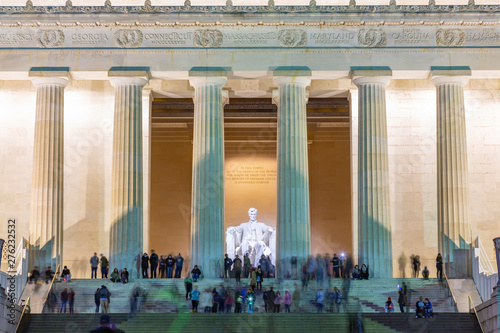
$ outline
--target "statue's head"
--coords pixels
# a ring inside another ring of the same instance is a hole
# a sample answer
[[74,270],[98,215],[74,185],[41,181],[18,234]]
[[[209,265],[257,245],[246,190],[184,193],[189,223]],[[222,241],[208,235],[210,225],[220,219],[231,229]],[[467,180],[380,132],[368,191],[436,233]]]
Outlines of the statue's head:
[[252,221],[256,220],[257,213],[257,209],[255,208],[250,208],[248,212],[248,214],[250,218],[251,222]]

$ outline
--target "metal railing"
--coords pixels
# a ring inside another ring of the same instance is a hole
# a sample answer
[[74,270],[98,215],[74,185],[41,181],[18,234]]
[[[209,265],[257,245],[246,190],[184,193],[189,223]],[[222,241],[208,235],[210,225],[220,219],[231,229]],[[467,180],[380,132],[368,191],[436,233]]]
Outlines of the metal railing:
[[59,276],[60,272],[60,263],[57,267],[46,294],[42,303],[42,313],[46,312],[45,311],[47,300],[52,290],[55,279]]
[[469,295],[468,297],[469,303],[469,311],[472,312],[472,309],[478,321],[480,328],[482,332],[482,333],[486,333],[485,332],[482,325],[476,309],[476,308],[472,299]]
[[30,303],[30,297],[28,297],[23,307],[23,309],[20,317],[15,330],[16,333],[24,332],[25,330],[23,319],[29,320],[28,316],[29,316],[31,312]]
[[445,270],[443,270],[443,274],[445,278],[444,281],[446,284],[447,290],[449,291],[449,295],[451,295],[452,299],[452,305],[454,305],[456,311],[458,311],[457,302],[454,294],[450,286],[448,278],[446,274]]

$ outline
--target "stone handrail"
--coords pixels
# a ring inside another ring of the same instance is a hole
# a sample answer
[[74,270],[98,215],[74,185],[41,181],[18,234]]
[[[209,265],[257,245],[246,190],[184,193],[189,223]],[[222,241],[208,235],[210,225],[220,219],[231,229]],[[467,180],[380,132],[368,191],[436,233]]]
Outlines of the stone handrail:
[[57,267],[53,277],[50,283],[49,287],[42,303],[42,313],[43,313],[46,306],[46,303],[49,295],[53,287],[54,282],[60,273],[60,263]]
[[469,303],[469,311],[473,311],[478,321],[480,328],[482,332],[483,333],[485,333],[485,331],[482,325],[477,312],[476,308],[472,299],[469,295],[468,297]]

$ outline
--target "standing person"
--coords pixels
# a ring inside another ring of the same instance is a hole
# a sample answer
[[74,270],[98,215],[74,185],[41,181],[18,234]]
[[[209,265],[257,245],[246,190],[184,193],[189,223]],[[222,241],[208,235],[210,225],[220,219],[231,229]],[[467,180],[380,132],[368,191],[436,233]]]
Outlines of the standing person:
[[91,269],[91,278],[93,278],[97,279],[97,270],[99,263],[99,259],[96,252],[94,252],[94,257],[93,255],[90,259]]
[[323,312],[324,298],[324,294],[323,289],[321,289],[317,292],[316,299],[317,309],[317,313],[321,313]]
[[228,254],[225,254],[224,261],[224,278],[227,278],[231,276],[231,267],[233,263],[232,259],[228,257]]
[[268,307],[269,312],[273,313],[274,311],[275,313],[275,306],[274,302],[276,298],[276,295],[273,289],[273,287],[269,287],[271,288],[268,291],[268,298],[269,302]]
[[157,278],[157,273],[158,263],[159,259],[158,256],[152,248],[151,253],[151,255],[149,260],[150,262],[150,277],[153,278]]
[[340,305],[342,301],[342,295],[340,291],[337,287],[334,287],[334,299],[336,308],[336,312],[339,313],[340,311]]
[[342,252],[339,259],[340,259],[339,265],[340,269],[340,275],[342,278],[346,278],[345,269],[346,260],[346,256],[345,253]]
[[274,300],[273,305],[274,303],[274,311],[275,313],[279,313],[280,311],[280,307],[282,299],[281,293],[278,291],[276,291]]
[[248,306],[248,313],[253,313],[254,303],[256,299],[256,297],[254,293],[250,288],[249,290],[246,294],[245,298]]
[[238,255],[236,254],[233,262],[234,272],[236,282],[239,286],[240,283],[242,270],[242,262]]
[[263,254],[259,260],[259,267],[261,268],[263,275],[263,277],[268,277],[268,273],[267,260]]
[[175,267],[176,265],[175,273],[174,277],[177,278],[181,278],[182,271],[183,267],[183,263],[184,259],[181,255],[181,253],[179,253],[177,257],[175,259]]
[[262,290],[263,274],[261,267],[260,266],[257,268],[256,275],[257,290]]
[[334,276],[332,277],[337,278],[341,277],[340,276],[340,272],[339,270],[340,264],[340,260],[336,253],[335,253],[333,257],[332,261]]
[[74,313],[74,307],[75,293],[71,287],[68,292],[68,297],[69,309],[69,313]]
[[105,285],[102,285],[99,291],[100,302],[102,305],[102,313],[109,313],[109,305],[111,293],[109,291],[106,287]]
[[186,292],[185,298],[187,299],[185,300],[189,300],[190,295],[191,297],[192,287],[192,280],[188,275],[184,280],[184,284]]
[[441,280],[443,279],[443,259],[440,253],[439,252],[436,258],[436,261],[437,277],[438,278]]
[[398,302],[401,314],[402,313],[406,312],[404,310],[405,302],[405,298],[404,294],[402,290],[399,290],[398,293]]
[[298,270],[297,272],[298,258],[296,256],[292,256],[291,259],[291,278],[294,279],[294,280],[298,278]]
[[95,313],[99,313],[100,301],[100,293],[99,295],[100,288],[97,288],[94,294],[94,299],[96,307]]
[[290,313],[290,309],[292,300],[292,296],[288,289],[287,290],[286,288],[285,293],[283,300],[284,305],[285,309],[285,313]]
[[294,312],[300,313],[300,309],[301,293],[299,286],[296,283],[294,286],[294,290],[292,295],[292,299],[294,306]]
[[257,285],[257,280],[256,271],[253,269],[251,269],[251,274],[250,272],[251,277],[250,282],[250,286],[252,290],[253,291],[255,292]]
[[100,256],[101,272],[103,280],[108,278],[108,272],[109,262],[107,258],[101,253]]
[[227,313],[231,313],[232,311],[232,306],[234,305],[235,301],[233,296],[232,296],[230,291],[229,290],[226,294],[225,302],[226,310]]
[[167,257],[166,262],[167,274],[167,278],[173,278],[173,268],[175,264],[175,261],[171,254],[170,253]]
[[136,313],[137,309],[139,294],[140,296],[140,291],[138,287],[134,287],[132,291],[131,292],[129,299],[130,305],[130,312],[128,317],[129,319],[134,317]]
[[165,259],[163,255],[160,256],[159,264],[159,268],[160,278],[165,278],[166,276],[166,263]]
[[246,278],[252,278],[249,275],[251,271],[252,265],[250,260],[249,255],[248,253],[245,253],[244,257],[244,261],[243,272],[244,270],[243,277]]
[[141,258],[142,277],[143,278],[147,279],[148,277],[149,259],[149,257],[147,253],[144,253]]
[[242,309],[242,305],[243,299],[240,293],[238,292],[237,291],[235,303],[236,304],[235,309],[235,313],[240,313],[242,312],[241,307]]
[[198,312],[198,307],[200,299],[200,291],[199,291],[197,286],[195,284],[194,288],[195,289],[191,291],[191,295],[192,309],[193,314]]
[[64,313],[66,313],[67,304],[69,295],[68,296],[68,291],[65,287],[61,293],[61,304],[60,313],[62,313],[64,308]]
[[213,296],[209,289],[205,289],[205,291],[201,294],[200,301],[200,305],[201,307],[204,311],[204,313],[210,313],[212,312],[213,300]]

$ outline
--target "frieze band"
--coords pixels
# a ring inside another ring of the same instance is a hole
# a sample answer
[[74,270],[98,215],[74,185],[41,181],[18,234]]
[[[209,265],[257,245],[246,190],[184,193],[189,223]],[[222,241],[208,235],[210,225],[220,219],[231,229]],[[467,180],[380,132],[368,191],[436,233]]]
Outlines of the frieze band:
[[451,47],[459,47],[500,46],[500,27],[458,27],[450,26],[445,28],[429,26],[403,27],[394,26],[382,27],[305,27],[301,29],[291,29],[284,27],[275,27],[258,26],[241,28],[223,27],[216,29],[198,29],[194,27],[176,28],[130,28],[90,27],[84,30],[72,27],[53,29],[22,27],[0,27],[0,48],[92,48],[189,48],[249,48],[256,47],[279,48],[310,48],[341,47],[345,48],[424,47],[434,48]]
[[479,12],[492,13],[500,11],[500,5],[476,5],[474,0],[469,0],[468,5],[436,5],[434,0],[429,0],[428,5],[397,5],[396,0],[391,0],[389,5],[357,5],[355,0],[350,0],[349,5],[318,6],[315,0],[310,0],[309,6],[276,6],[273,0],[269,0],[268,6],[255,6],[251,5],[239,6],[234,6],[231,0],[227,0],[225,6],[192,6],[190,0],[186,0],[183,6],[153,6],[150,0],[145,0],[144,6],[113,6],[110,0],[106,0],[103,6],[73,6],[72,1],[67,0],[64,6],[34,6],[32,0],[27,0],[26,6],[0,6],[0,15],[25,14],[126,14],[134,13],[139,14],[197,13],[231,14],[236,13],[428,13]]

